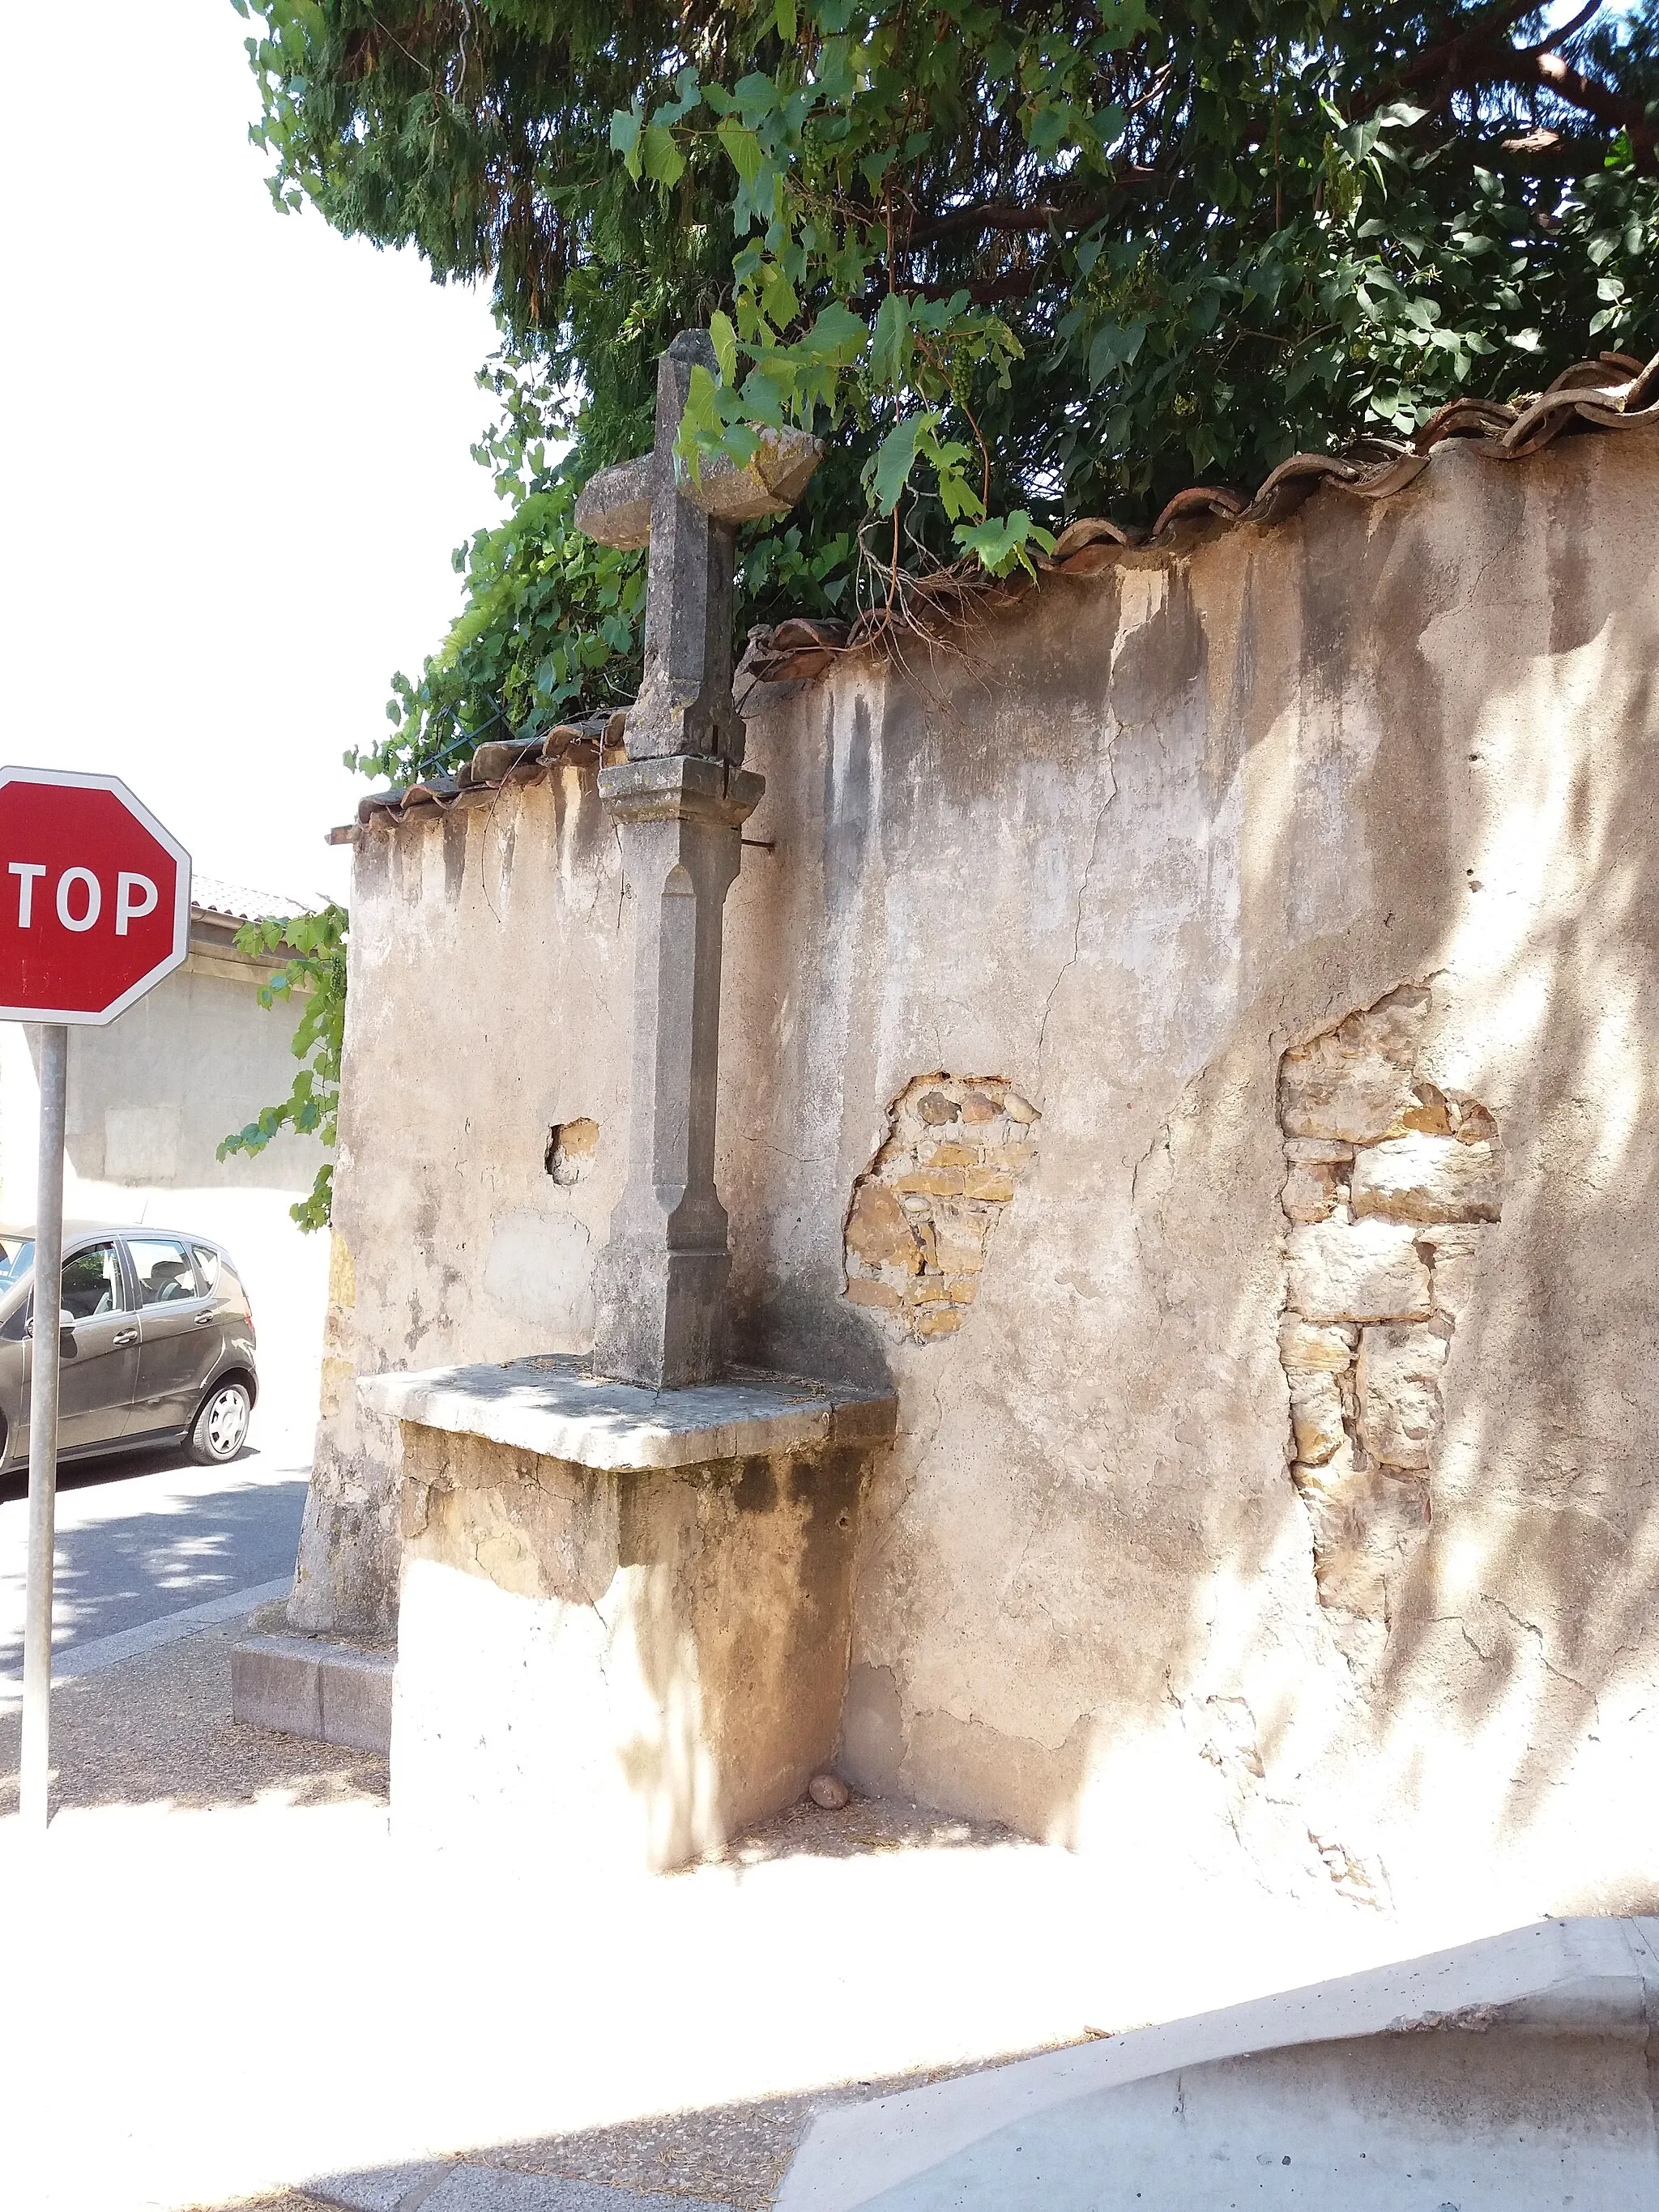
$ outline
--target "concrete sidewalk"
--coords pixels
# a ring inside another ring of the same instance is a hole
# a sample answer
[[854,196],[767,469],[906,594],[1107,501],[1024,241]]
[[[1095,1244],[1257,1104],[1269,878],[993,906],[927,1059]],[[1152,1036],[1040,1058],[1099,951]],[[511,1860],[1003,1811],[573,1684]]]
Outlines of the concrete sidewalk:
[[[154,2212],[260,2203],[270,2212],[690,2212],[700,2204],[763,2212],[814,2110],[1426,1948],[1369,1909],[1257,1911],[1247,1942],[1233,1897],[1199,1898],[1185,1926],[1146,1925],[1083,1860],[973,1824],[860,1800],[836,1814],[797,1805],[708,1863],[659,1880],[568,1887],[531,1867],[416,1857],[390,1836],[382,1762],[228,1721],[228,1648],[242,1625],[228,1621],[70,1684],[55,1697],[60,1809],[43,1844],[0,1819],[0,1882],[11,1909],[0,2072],[7,2085],[6,2197],[31,2212]],[[16,1722],[0,1719],[0,1767],[15,1775]]]
[[[401,1957],[397,1906],[428,1880],[389,1845],[384,1760],[233,1724],[228,1717],[229,1647],[250,1624],[246,1616],[211,1620],[64,1683],[53,1694],[54,1824],[38,1855],[10,1818],[0,1819],[0,1875],[14,1900],[38,1887],[47,1909],[19,1916],[0,2055],[22,2124],[9,2130],[7,2166],[31,2212],[169,2212],[184,2205],[259,2205],[263,2212],[377,2211],[428,2201],[441,2212],[695,2212],[699,2203],[762,2212],[817,2106],[930,2080],[979,2061],[933,2031],[932,2063],[908,2064],[908,2043],[887,2037],[885,2064],[840,2081],[808,2063],[781,2094],[761,2067],[762,2093],[665,2112],[664,2083],[707,2066],[659,2049],[648,2070],[630,2059],[625,2021],[609,2081],[575,2063],[537,2086],[513,2065],[520,2122],[496,2142],[467,2113],[497,2100],[476,2068],[432,2100],[407,2050],[415,2020],[520,2017],[556,2049],[566,2038],[539,2015],[567,1995],[577,1954],[610,1950],[595,1929],[558,1934],[554,1899],[529,1886],[484,1877],[485,1929],[468,1904],[469,1935],[410,1904],[413,1954],[436,1948],[424,2001],[404,2021],[393,1994],[414,1961]],[[637,1932],[641,1904],[658,1919],[666,1965],[679,1923],[704,1954],[744,1887],[763,1871],[840,1869],[844,1877],[939,1855],[1069,1863],[1002,1834],[902,1808],[856,1803],[838,1815],[798,1806],[718,1865],[617,1897],[603,2011],[652,1963]],[[781,1995],[806,2021],[840,2015],[842,1977],[820,1914],[807,1911],[791,1940],[801,1960],[798,1987]],[[530,1918],[529,1979],[513,1974],[514,1938],[496,1950],[488,1919],[518,1911]],[[0,1711],[0,1814],[15,1812],[18,1721]],[[22,2023],[37,2001],[54,2024],[41,2043]],[[757,2055],[744,2037],[726,2052],[753,2079]],[[314,2069],[330,2046],[342,2057],[325,2085]],[[562,2029],[580,2040],[580,2005]]]

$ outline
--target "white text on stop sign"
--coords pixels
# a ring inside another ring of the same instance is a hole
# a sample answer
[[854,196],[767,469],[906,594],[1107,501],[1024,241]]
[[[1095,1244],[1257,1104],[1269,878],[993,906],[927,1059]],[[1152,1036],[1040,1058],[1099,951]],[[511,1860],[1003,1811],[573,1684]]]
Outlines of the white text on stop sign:
[[[64,928],[77,934],[90,931],[100,919],[103,905],[103,888],[94,871],[76,866],[63,872],[57,883],[55,899],[57,919]],[[144,918],[156,908],[159,894],[155,882],[139,872],[122,871],[117,873],[114,908],[116,936],[126,936],[131,922]],[[18,927],[27,930],[35,925],[33,896],[36,881],[49,873],[45,864],[9,862],[9,872],[18,879]]]

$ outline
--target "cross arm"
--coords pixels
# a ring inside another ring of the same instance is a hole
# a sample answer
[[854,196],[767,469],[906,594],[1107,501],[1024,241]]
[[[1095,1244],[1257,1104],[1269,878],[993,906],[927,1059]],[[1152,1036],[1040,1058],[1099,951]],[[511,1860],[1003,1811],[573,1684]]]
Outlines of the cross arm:
[[623,550],[641,550],[649,544],[653,465],[653,456],[647,455],[599,471],[585,485],[577,500],[574,516],[576,528],[598,543]]
[[[678,483],[681,496],[715,520],[728,526],[788,514],[802,495],[825,450],[823,441],[793,428],[763,430],[757,453],[742,466],[722,456],[706,461],[697,482],[686,475]],[[577,528],[598,542],[623,550],[637,550],[648,544],[657,456],[650,453],[598,471],[579,495],[574,518]]]

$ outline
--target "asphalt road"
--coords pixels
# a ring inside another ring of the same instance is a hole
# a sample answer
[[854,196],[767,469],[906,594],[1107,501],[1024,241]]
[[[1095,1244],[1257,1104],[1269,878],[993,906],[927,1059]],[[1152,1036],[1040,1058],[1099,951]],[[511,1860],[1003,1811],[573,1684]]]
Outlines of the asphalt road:
[[[257,1411],[251,1441],[236,1461],[222,1468],[198,1468],[181,1451],[147,1451],[62,1468],[58,1504],[53,1652],[62,1658],[89,1643],[288,1576],[293,1570],[309,1464],[308,1442],[279,1435],[264,1442]],[[21,1678],[27,1517],[25,1475],[0,1483],[0,1681]]]

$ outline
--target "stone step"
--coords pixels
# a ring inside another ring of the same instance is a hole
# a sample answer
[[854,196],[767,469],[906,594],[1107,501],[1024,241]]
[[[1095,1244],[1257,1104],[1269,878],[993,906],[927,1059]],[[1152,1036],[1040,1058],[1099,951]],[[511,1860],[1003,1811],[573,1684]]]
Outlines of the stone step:
[[248,1636],[232,1649],[232,1713],[236,1722],[384,1756],[390,1749],[395,1655],[388,1650],[367,1650],[310,1637],[276,1634]]

